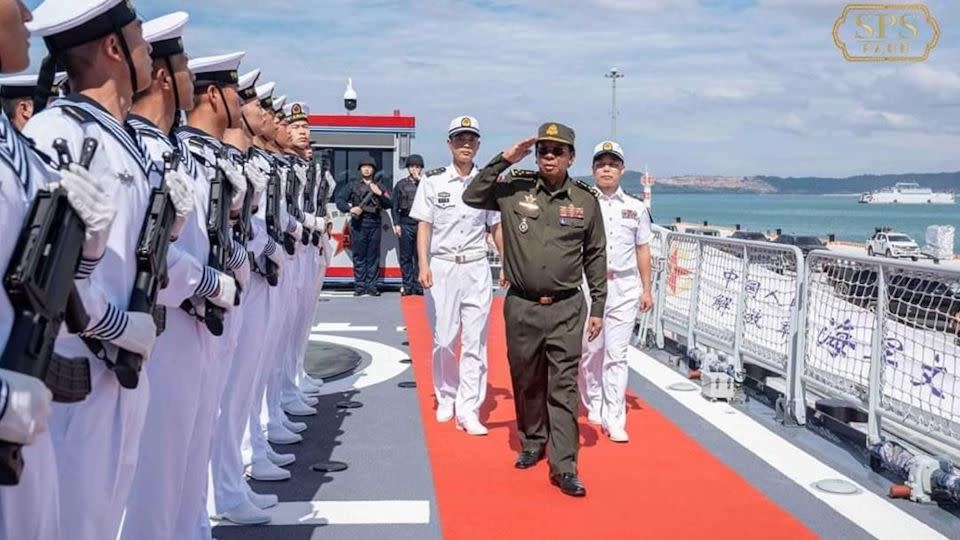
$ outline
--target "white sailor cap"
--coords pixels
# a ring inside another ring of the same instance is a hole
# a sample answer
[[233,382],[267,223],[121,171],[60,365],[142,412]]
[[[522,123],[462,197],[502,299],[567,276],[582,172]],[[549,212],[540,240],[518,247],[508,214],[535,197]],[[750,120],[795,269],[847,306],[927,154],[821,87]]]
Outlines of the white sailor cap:
[[190,17],[186,12],[179,11],[144,22],[142,29],[144,39],[152,46],[151,57],[157,59],[165,58],[184,53],[183,37],[183,29]]
[[286,95],[283,95],[273,99],[273,103],[274,111],[279,119],[284,119],[284,113],[283,106],[286,101]]
[[117,32],[138,18],[130,0],[44,0],[32,13],[32,21],[25,24],[33,36],[43,38],[49,50],[56,53],[99,39],[109,34]]
[[308,122],[309,108],[305,103],[299,102],[292,102],[284,107],[284,113],[286,118],[289,123],[304,122]]
[[255,89],[257,97],[260,101],[261,107],[272,111],[273,107],[273,100],[272,95],[276,86],[275,82],[272,81],[258,86]]
[[456,135],[463,132],[470,132],[480,137],[479,124],[475,117],[468,116],[459,116],[450,121],[448,136],[452,138]]
[[604,141],[595,146],[593,158],[595,160],[600,156],[604,154],[610,154],[618,157],[621,161],[625,160],[623,149],[617,142],[611,141]]
[[245,52],[235,52],[227,54],[191,59],[188,63],[188,67],[195,76],[195,88],[198,93],[202,93],[205,88],[212,85],[221,86],[238,84],[239,80],[238,69]]
[[238,83],[238,93],[241,99],[244,104],[251,102],[257,98],[257,94],[255,85],[261,73],[261,69],[256,69],[241,76]]
[[[31,97],[35,95],[38,79],[38,74],[33,74],[29,75],[20,75],[0,78],[0,98],[7,99],[15,99]],[[54,96],[58,95],[59,86],[66,80],[67,76],[66,72],[58,72],[55,76],[51,90],[49,95]]]

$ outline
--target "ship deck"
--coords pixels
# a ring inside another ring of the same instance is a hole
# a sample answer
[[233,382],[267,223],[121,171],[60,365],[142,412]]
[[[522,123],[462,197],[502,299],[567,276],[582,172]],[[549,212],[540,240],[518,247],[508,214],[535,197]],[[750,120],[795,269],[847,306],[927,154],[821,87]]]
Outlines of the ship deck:
[[[319,304],[305,364],[310,372],[335,364],[360,362],[354,371],[326,381],[316,416],[307,418],[304,442],[276,449],[297,454],[291,481],[250,483],[256,492],[278,494],[281,504],[272,510],[273,524],[255,527],[214,526],[214,537],[223,540],[246,539],[541,539],[622,537],[629,538],[872,538],[960,538],[960,509],[886,498],[891,481],[871,471],[863,450],[827,432],[779,425],[771,408],[757,399],[734,405],[706,401],[699,393],[674,389],[686,378],[663,362],[666,352],[631,349],[628,406],[629,444],[614,444],[581,417],[580,473],[589,493],[583,500],[566,497],[548,483],[546,462],[523,472],[512,467],[518,445],[514,421],[513,398],[506,361],[501,297],[495,300],[490,319],[488,392],[482,419],[491,432],[487,437],[469,437],[449,423],[435,422],[430,360],[431,336],[421,297],[401,297],[395,293],[359,298],[337,291],[324,293]],[[840,496],[819,491],[812,485],[822,479],[843,479],[856,486],[858,493]],[[327,459],[345,462],[350,468],[338,473],[313,472],[310,465]],[[343,401],[358,401],[363,407],[346,409],[336,407]],[[414,380],[416,388],[399,385]]]

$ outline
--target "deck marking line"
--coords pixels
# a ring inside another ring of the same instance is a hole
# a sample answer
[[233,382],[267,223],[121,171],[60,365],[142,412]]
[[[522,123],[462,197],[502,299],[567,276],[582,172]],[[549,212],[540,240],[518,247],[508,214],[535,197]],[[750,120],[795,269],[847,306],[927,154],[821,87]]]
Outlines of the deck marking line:
[[352,323],[316,323],[311,329],[312,332],[374,332],[378,330],[379,326],[353,326]]
[[[425,500],[385,500],[383,501],[311,501],[281,502],[275,507],[265,511],[271,515],[270,525],[419,525],[430,523],[430,502]],[[213,521],[215,526],[235,526],[227,521]]]

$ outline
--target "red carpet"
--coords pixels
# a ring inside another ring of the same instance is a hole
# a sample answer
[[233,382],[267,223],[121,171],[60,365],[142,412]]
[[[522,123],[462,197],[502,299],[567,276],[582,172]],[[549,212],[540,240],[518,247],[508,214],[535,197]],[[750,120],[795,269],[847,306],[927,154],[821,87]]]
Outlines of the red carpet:
[[549,483],[546,460],[526,471],[512,468],[519,447],[505,347],[502,299],[496,299],[491,313],[487,402],[480,418],[491,431],[487,437],[471,437],[456,429],[453,421],[443,424],[436,423],[431,371],[432,334],[427,321],[422,297],[405,297],[402,302],[439,509],[439,520],[445,538],[453,540],[472,539],[706,538],[815,538],[812,532],[718,460],[652,407],[632,395],[628,397],[628,428],[632,441],[625,445],[614,444],[581,417],[581,447],[578,470],[589,494],[583,500],[567,497]]

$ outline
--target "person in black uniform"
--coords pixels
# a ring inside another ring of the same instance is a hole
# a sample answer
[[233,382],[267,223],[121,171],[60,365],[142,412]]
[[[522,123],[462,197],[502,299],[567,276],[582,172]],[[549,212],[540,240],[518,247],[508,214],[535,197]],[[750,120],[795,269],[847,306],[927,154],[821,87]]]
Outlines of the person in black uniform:
[[358,165],[360,178],[338,194],[337,208],[342,212],[351,214],[350,231],[354,266],[355,296],[367,294],[374,296],[380,295],[377,285],[379,274],[381,232],[381,211],[393,207],[387,187],[375,180],[376,162],[371,156],[361,158]]
[[402,295],[423,295],[423,287],[418,283],[419,267],[416,250],[418,221],[409,216],[410,211],[420,182],[421,173],[424,167],[424,161],[420,155],[412,154],[407,159],[406,163],[409,176],[399,181],[395,186],[393,212],[394,232],[399,238],[398,258],[402,273],[403,288]]

